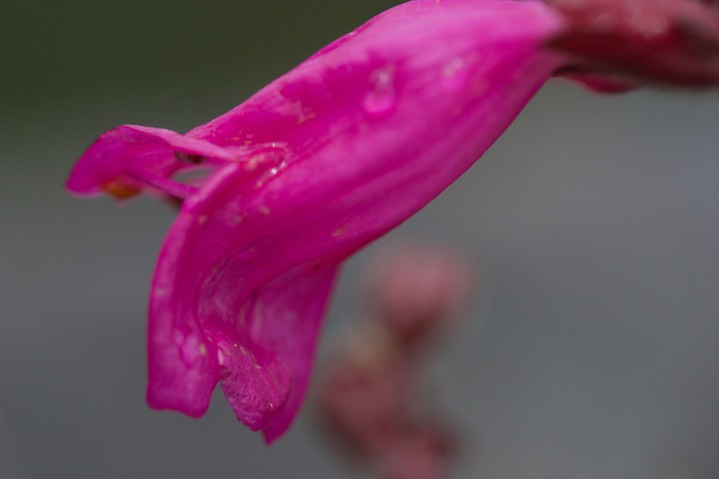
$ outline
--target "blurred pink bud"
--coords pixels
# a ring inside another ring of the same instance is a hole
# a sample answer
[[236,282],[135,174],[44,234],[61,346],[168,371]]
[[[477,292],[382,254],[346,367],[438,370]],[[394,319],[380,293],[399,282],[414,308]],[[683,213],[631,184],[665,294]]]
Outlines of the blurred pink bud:
[[384,469],[382,479],[447,479],[449,475],[450,463],[455,454],[456,443],[454,437],[447,431],[440,428],[432,428],[428,427],[424,429],[413,431],[409,434],[391,450],[387,452],[382,465]]
[[376,305],[381,319],[390,331],[403,345],[411,347],[417,345],[425,340],[448,320],[453,319],[456,314],[467,301],[470,287],[471,271],[463,260],[448,252],[415,246],[404,248],[386,256],[378,261],[372,274],[370,287],[372,300]]
[[350,451],[367,459],[381,457],[398,441],[397,422],[402,421],[413,400],[412,371],[408,370],[408,364],[401,358],[380,363],[370,364],[357,362],[355,357],[335,359],[319,390],[318,401],[324,422],[345,442]]
[[433,404],[427,404],[418,383],[422,361],[418,361],[417,347],[426,342],[454,315],[467,299],[470,273],[465,263],[451,253],[412,245],[381,256],[372,271],[370,297],[380,316],[351,336],[350,347],[343,348],[332,362],[319,389],[318,402],[325,425],[354,453],[367,463],[377,465],[384,479],[441,479],[445,477],[457,448],[457,440],[453,430],[440,421]]

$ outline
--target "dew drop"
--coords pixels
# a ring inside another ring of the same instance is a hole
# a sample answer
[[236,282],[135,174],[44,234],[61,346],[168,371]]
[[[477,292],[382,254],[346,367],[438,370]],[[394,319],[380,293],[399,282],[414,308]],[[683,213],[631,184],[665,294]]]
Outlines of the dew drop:
[[394,83],[394,69],[391,67],[385,67],[376,70],[371,74],[370,79],[371,88],[365,97],[362,105],[365,112],[369,115],[376,118],[381,118],[386,116],[392,111],[396,104],[396,93]]
[[279,157],[272,160],[275,161],[274,166],[268,166],[266,170],[258,176],[255,182],[255,188],[261,188],[280,173],[287,167],[287,162]]

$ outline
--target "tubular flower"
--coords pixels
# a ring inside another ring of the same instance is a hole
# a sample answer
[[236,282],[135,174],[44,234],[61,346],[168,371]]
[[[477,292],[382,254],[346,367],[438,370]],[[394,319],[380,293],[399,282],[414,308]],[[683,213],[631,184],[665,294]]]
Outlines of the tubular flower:
[[[178,410],[195,418],[204,414],[218,381],[238,419],[254,430],[262,430],[268,443],[283,433],[296,415],[308,382],[317,336],[339,264],[359,248],[401,223],[438,195],[473,164],[501,134],[547,78],[571,63],[568,52],[573,32],[563,11],[535,1],[491,0],[415,0],[389,10],[331,44],[226,114],[183,134],[163,129],[123,125],[104,134],[79,158],[66,187],[80,196],[107,193],[123,200],[144,191],[168,196],[181,202],[181,208],[162,245],[152,285],[148,332],[148,402],[153,408]],[[593,73],[591,61],[571,74]],[[555,39],[559,47],[547,47]]]

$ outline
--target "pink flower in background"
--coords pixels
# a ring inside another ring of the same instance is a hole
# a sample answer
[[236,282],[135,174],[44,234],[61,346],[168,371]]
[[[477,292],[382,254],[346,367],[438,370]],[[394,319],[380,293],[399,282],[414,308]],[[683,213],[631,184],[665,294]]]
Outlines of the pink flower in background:
[[460,438],[452,424],[437,407],[437,398],[429,394],[424,372],[429,358],[429,347],[452,326],[458,326],[459,313],[463,310],[469,296],[473,275],[466,261],[450,252],[414,245],[405,244],[377,260],[370,276],[368,301],[373,307],[365,318],[353,325],[347,340],[328,359],[317,390],[318,417],[334,445],[343,445],[348,452],[371,470],[377,470],[384,479],[440,479],[448,477],[459,448]]
[[[597,48],[570,48],[578,34],[572,27],[573,18],[561,4],[555,9],[536,1],[488,0],[416,0],[391,9],[333,43],[231,111],[183,135],[163,129],[124,125],[103,134],[80,158],[66,185],[72,192],[86,196],[105,192],[122,200],[145,190],[182,201],[181,209],[162,246],[152,286],[148,333],[148,402],[153,408],[177,410],[196,417],[204,414],[218,381],[238,419],[271,441],[286,431],[297,411],[308,382],[318,332],[339,263],[358,249],[402,222],[443,191],[476,161],[507,127],[540,86],[557,70],[580,77],[606,73],[634,80],[644,76],[597,53]],[[717,60],[703,52],[697,63]],[[653,81],[682,83],[657,75]],[[593,40],[614,39],[609,31]],[[713,25],[716,18],[696,20]]]

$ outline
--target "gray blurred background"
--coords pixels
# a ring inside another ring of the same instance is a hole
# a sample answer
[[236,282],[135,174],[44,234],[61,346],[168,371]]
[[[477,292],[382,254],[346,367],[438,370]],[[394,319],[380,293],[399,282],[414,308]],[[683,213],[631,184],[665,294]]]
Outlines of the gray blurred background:
[[[719,95],[652,91],[617,97],[596,97],[559,80],[545,88],[503,138],[467,175],[407,224],[353,259],[346,267],[322,339],[321,355],[325,358],[361,310],[360,275],[375,250],[410,239],[458,250],[477,266],[479,283],[464,329],[448,341],[432,373],[438,400],[461,426],[466,444],[457,478],[530,479],[699,479],[719,476],[719,187],[719,137],[716,126]],[[291,432],[270,449],[236,421],[219,394],[204,420],[151,411],[144,405],[146,300],[156,252],[174,213],[164,205],[142,200],[117,209],[110,200],[82,201],[67,196],[61,186],[74,160],[99,133],[120,123],[137,123],[184,130],[220,114],[325,44],[395,2],[370,0],[156,2],[96,0],[4,2],[0,19],[0,147],[0,479],[77,478],[354,478],[343,459],[333,455],[312,425],[309,403]]]

